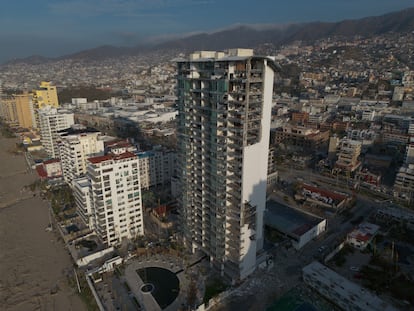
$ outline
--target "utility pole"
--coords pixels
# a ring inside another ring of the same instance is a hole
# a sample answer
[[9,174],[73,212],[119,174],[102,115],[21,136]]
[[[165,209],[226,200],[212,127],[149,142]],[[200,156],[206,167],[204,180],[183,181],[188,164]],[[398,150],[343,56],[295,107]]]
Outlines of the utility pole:
[[51,231],[53,231],[53,222],[52,215],[51,213],[53,212],[51,207],[51,203],[49,201],[48,205],[49,215],[49,219]]

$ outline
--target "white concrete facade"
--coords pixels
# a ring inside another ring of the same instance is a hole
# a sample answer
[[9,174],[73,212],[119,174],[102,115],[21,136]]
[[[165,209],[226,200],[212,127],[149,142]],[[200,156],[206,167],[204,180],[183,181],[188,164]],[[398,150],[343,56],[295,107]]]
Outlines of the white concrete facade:
[[159,150],[155,149],[153,150],[144,152],[140,152],[136,155],[138,155],[140,171],[140,180],[142,189],[148,189],[153,186],[166,184],[170,183],[172,175],[174,175],[176,162],[176,153],[168,150]]
[[73,188],[73,193],[77,210],[77,213],[81,218],[86,225],[91,229],[93,229],[92,215],[91,204],[91,200],[90,196],[91,194],[90,189],[91,187],[89,179],[84,177],[73,180],[72,186]]
[[58,131],[69,128],[70,126],[74,124],[74,114],[69,112],[65,110],[60,110],[47,106],[44,108],[38,109],[39,122],[38,126],[40,130],[41,142],[44,148],[47,153],[51,158],[55,158],[59,156],[59,151],[58,147],[59,139]]
[[62,172],[61,161],[60,161],[57,159],[52,159],[54,160],[45,161],[43,164],[45,170],[47,174],[48,178],[60,177],[62,176]]
[[301,249],[303,247],[309,242],[316,238],[324,232],[326,231],[326,219],[323,219],[322,221],[315,226],[310,229],[303,234],[298,237],[298,240],[292,240],[292,246],[297,250]]
[[183,193],[178,202],[183,210],[183,231],[187,244],[208,254],[211,262],[233,281],[244,279],[256,269],[256,255],[263,247],[263,215],[265,208],[268,154],[274,71],[276,67],[272,59],[253,55],[253,50],[243,49],[234,49],[227,52],[203,51],[192,54],[185,60],[178,60],[178,132],[179,186]]
[[394,186],[394,196],[410,203],[414,202],[414,164],[410,164],[408,165],[403,165],[399,170],[396,176]]
[[370,223],[365,222],[360,224],[359,224],[358,228],[356,228],[349,233],[347,235],[347,240],[346,238],[347,243],[358,249],[362,249],[361,250],[365,249],[368,245],[373,239],[379,230],[380,226]]
[[90,158],[88,159],[87,176],[90,182],[91,215],[93,228],[102,241],[109,246],[120,244],[123,239],[131,239],[144,234],[143,216],[139,174],[139,164],[137,156],[129,151],[118,155],[111,154]]
[[71,187],[73,187],[72,183],[74,179],[84,176],[86,174],[87,158],[100,155],[103,155],[104,149],[104,141],[100,137],[101,133],[96,131],[92,132],[88,132],[83,132],[71,134],[65,134],[61,135],[61,141],[59,145],[60,156],[62,164],[62,168],[65,182]]

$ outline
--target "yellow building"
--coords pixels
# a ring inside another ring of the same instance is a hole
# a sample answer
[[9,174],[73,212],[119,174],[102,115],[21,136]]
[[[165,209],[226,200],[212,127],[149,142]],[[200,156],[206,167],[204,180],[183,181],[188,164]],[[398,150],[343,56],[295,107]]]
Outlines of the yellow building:
[[58,109],[59,105],[56,86],[51,85],[51,82],[42,81],[37,89],[33,90],[33,96],[34,120],[34,128],[38,128],[39,121],[38,110],[47,106],[53,107]]
[[34,119],[32,101],[32,94],[25,93],[23,94],[14,95],[8,96],[3,96],[0,103],[0,111],[1,115],[6,122],[13,126],[18,126],[24,128],[29,128],[33,127],[33,121]]
[[19,122],[19,126],[23,128],[32,128],[34,124],[34,114],[32,100],[32,94],[26,93],[19,95],[14,95],[17,114],[18,122]]
[[13,96],[7,96],[3,95],[0,100],[0,113],[3,120],[12,126],[17,126],[18,124],[18,120],[16,107],[15,100]]
[[51,85],[51,82],[48,82],[42,81],[38,89],[33,90],[33,98],[34,106],[37,110],[37,108],[42,108],[46,106],[51,106],[56,108],[60,106],[59,105],[56,86]]

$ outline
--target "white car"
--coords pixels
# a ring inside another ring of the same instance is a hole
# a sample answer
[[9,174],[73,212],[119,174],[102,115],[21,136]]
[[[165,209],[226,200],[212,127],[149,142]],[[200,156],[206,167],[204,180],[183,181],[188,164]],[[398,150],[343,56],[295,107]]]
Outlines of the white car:
[[350,269],[352,271],[359,272],[360,270],[360,268],[359,267],[351,266]]

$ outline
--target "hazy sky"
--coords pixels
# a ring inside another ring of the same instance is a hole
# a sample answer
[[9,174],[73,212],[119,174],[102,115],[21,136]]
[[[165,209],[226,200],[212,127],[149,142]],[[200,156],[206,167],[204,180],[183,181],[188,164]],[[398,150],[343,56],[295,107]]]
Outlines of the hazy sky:
[[15,58],[31,56],[35,54],[45,56],[58,56],[106,44],[121,46],[130,46],[145,42],[169,38],[175,35],[204,31],[212,31],[225,28],[236,24],[260,24],[314,21],[336,21],[382,14],[414,6],[414,0],[86,0],[0,0],[0,62]]

